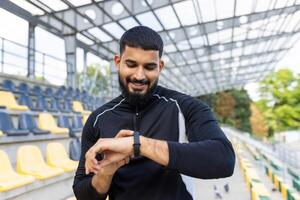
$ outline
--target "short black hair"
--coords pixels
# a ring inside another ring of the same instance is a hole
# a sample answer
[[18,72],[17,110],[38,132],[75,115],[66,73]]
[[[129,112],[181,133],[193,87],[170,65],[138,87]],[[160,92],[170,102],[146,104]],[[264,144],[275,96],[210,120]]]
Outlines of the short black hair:
[[126,31],[122,36],[120,40],[120,56],[124,52],[126,45],[130,47],[141,48],[145,50],[158,50],[159,52],[159,57],[161,58],[163,51],[163,41],[159,34],[155,31],[148,27],[144,26],[136,26]]

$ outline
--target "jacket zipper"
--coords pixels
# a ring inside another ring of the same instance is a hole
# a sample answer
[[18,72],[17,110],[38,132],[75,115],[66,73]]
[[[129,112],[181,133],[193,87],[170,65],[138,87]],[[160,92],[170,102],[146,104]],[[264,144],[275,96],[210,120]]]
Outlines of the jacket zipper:
[[138,111],[138,107],[136,107],[135,112],[133,119],[134,131],[138,131],[137,126],[137,118],[139,114]]

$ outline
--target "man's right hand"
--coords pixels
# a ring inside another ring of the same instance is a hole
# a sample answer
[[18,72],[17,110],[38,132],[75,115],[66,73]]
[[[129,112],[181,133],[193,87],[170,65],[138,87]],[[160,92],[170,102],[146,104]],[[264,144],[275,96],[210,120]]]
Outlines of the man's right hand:
[[[129,158],[127,154],[118,153],[114,153],[114,157],[119,157],[118,162],[113,162],[110,164],[104,167],[100,167],[100,161],[97,161],[96,157],[95,159],[95,152],[93,148],[97,143],[87,151],[85,155],[86,160],[85,163],[86,174],[88,174],[92,172],[95,174],[100,173],[107,176],[113,176],[117,169],[126,164],[129,162]],[[133,135],[133,131],[127,130],[122,130],[114,137],[117,138],[132,136]],[[111,152],[104,152],[104,156],[108,156],[109,158],[109,153]]]

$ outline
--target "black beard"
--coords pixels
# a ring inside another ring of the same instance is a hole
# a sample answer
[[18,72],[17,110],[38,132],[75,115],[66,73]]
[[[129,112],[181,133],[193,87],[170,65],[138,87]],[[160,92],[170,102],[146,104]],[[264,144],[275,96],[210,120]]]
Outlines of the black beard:
[[[155,90],[158,84],[158,79],[156,79],[152,86],[148,88],[145,94],[133,93],[129,91],[125,84],[126,83],[123,83],[120,77],[120,75],[118,75],[119,81],[119,86],[123,96],[127,100],[129,104],[133,106],[142,107],[146,105],[149,101],[153,95],[153,93]],[[131,82],[129,81],[131,80],[127,78],[127,83]]]

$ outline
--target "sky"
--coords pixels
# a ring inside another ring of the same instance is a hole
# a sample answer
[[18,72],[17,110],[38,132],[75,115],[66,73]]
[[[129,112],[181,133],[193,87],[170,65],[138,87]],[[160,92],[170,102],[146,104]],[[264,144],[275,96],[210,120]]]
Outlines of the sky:
[[[28,23],[24,20],[0,8],[0,27],[6,27],[0,29],[0,37],[25,45],[27,45],[27,39]],[[64,41],[60,38],[40,28],[36,28],[36,49],[41,52],[45,52],[64,61],[65,57],[65,52]],[[64,83],[66,76],[66,67],[65,62],[45,56],[46,65],[51,66],[43,69],[42,63],[43,59],[43,55],[41,53],[37,53],[36,58],[38,61],[36,65],[36,70],[39,76],[43,74],[43,72],[49,74],[49,80],[54,83],[59,85]],[[294,46],[276,66],[275,70],[282,68],[288,68],[296,73],[300,73],[300,58],[299,54],[300,50],[300,41],[298,41]],[[18,74],[25,75],[27,68],[27,62],[26,58],[12,58],[11,59],[17,66],[8,66],[4,68],[7,73],[14,73],[18,70]],[[250,96],[254,100],[258,100],[258,83],[251,83],[245,86]],[[18,47],[9,42],[5,42],[5,49],[12,51],[18,50],[25,57],[27,56],[26,49]],[[78,71],[83,71],[83,50],[78,48],[77,49],[77,67]],[[103,60],[98,57],[88,53],[87,60],[88,65],[94,63],[100,63],[105,65]],[[2,59],[0,54],[0,60]],[[2,44],[1,40],[0,44]]]

